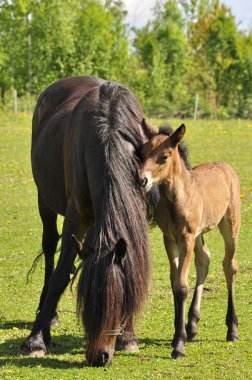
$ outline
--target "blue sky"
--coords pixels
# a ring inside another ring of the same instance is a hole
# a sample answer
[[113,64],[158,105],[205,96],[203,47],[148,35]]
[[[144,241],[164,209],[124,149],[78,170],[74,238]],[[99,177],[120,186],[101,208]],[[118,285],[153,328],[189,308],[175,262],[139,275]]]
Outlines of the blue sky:
[[[128,12],[127,21],[130,25],[140,27],[144,25],[147,20],[151,18],[151,11],[156,1],[157,0],[124,0],[125,5]],[[232,12],[236,19],[236,23],[240,23],[239,28],[245,30],[252,30],[252,0],[223,0],[222,2],[224,3],[232,9]]]

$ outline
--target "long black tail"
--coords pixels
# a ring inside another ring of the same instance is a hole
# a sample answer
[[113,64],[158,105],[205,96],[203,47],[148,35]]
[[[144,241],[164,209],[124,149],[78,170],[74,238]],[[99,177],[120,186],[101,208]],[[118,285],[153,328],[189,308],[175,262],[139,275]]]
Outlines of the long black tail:
[[[44,254],[43,248],[38,254],[33,261],[32,265],[27,274],[26,281],[28,285],[29,283],[29,282],[36,269],[38,265],[41,260],[41,259]],[[56,251],[57,254],[60,251],[61,247],[59,247]],[[61,239],[62,235],[59,235],[58,242]],[[54,256],[50,259],[53,260],[54,260]]]

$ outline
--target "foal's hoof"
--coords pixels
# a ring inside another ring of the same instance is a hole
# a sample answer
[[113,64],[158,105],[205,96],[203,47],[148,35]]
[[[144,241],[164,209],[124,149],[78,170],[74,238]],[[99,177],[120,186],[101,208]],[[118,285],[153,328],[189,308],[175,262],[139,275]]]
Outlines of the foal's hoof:
[[197,332],[197,326],[195,325],[190,325],[188,324],[186,328],[187,338],[186,340],[189,342],[194,342],[196,340]]
[[197,332],[195,333],[191,332],[187,332],[187,342],[194,342],[196,340]]
[[184,341],[182,340],[180,340],[176,342],[176,345],[175,345],[171,355],[173,359],[177,359],[180,358],[185,357],[185,352]]
[[171,356],[173,359],[177,359],[185,357],[185,353],[181,352],[178,351],[174,349],[172,352]]
[[139,341],[137,337],[135,336],[130,332],[124,332],[122,336],[118,336],[116,340],[115,349],[117,351],[123,351],[131,353],[134,353],[139,352],[139,348],[138,345]]
[[239,336],[237,332],[238,331],[229,332],[229,331],[227,332],[226,341],[231,342],[237,341],[239,340]]

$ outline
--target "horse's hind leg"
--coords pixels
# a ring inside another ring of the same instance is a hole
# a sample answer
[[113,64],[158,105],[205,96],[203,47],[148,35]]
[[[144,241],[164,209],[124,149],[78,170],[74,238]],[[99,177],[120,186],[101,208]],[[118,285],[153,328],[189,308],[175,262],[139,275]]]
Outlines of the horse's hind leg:
[[226,317],[226,324],[228,329],[226,339],[228,341],[234,341],[239,339],[237,328],[238,324],[238,320],[234,304],[234,282],[238,267],[236,256],[236,253],[238,241],[238,236],[240,224],[239,217],[235,218],[230,216],[229,209],[226,214],[221,221],[219,225],[219,228],[224,240],[225,244],[225,256],[223,262],[223,267],[226,279],[228,294],[228,305]]
[[[57,245],[59,239],[59,235],[57,229],[57,214],[55,213],[47,207],[41,197],[39,195],[38,200],[39,211],[43,226],[42,243],[42,247],[45,259],[45,268],[44,285],[42,291],[38,308],[37,313],[39,313],[42,308],[47,295],[49,282],[52,273],[54,269],[54,256],[56,251]],[[55,325],[57,322],[57,313],[55,310],[54,316],[51,322],[52,325]]]
[[79,215],[72,206],[73,205],[69,204],[64,221],[62,239],[62,244],[60,256],[56,267],[50,277],[46,298],[33,326],[31,333],[21,346],[21,353],[24,355],[35,356],[44,354],[49,352],[51,344],[50,323],[54,315],[59,300],[70,280],[70,276],[75,258],[77,254],[72,243],[71,237],[73,233],[78,239],[82,240],[85,230]]
[[207,275],[210,261],[210,254],[205,244],[204,240],[203,235],[199,235],[196,239],[194,251],[195,253],[195,262],[197,278],[196,279],[196,284],[191,305],[188,312],[188,321],[186,331],[187,329],[187,341],[193,341],[197,334],[197,325],[199,321],[200,317],[200,309],[201,301],[203,290],[204,283]]

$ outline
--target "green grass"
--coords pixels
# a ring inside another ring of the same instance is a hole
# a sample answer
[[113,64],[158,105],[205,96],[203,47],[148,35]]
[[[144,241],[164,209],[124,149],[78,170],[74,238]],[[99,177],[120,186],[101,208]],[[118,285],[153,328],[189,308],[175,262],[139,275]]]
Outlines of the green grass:
[[[30,151],[31,117],[24,115],[1,115],[0,120],[0,298],[0,379],[152,379],[252,379],[252,284],[251,280],[252,266],[252,244],[251,240],[252,222],[252,122],[246,121],[186,121],[187,131],[185,140],[190,150],[190,160],[193,165],[202,162],[220,160],[228,162],[234,166],[241,180],[242,216],[242,224],[238,256],[239,264],[239,272],[236,285],[236,304],[239,321],[240,342],[228,343],[224,340],[226,335],[225,319],[227,300],[225,282],[221,264],[223,256],[223,243],[217,229],[206,235],[207,244],[212,254],[212,259],[203,297],[201,319],[199,326],[199,334],[196,342],[186,344],[186,358],[176,361],[170,359],[171,351],[170,345],[173,332],[173,307],[172,296],[169,280],[169,269],[160,231],[156,227],[150,234],[153,262],[153,277],[150,288],[149,300],[136,325],[138,335],[141,341],[139,354],[130,355],[121,353],[116,355],[111,366],[107,370],[85,367],[82,339],[83,333],[77,322],[75,312],[75,298],[68,288],[59,304],[60,326],[53,330],[54,349],[52,354],[40,359],[23,358],[19,354],[19,345],[29,333],[37,306],[43,280],[43,264],[39,265],[30,283],[26,285],[26,274],[41,246],[41,224],[37,208],[37,196],[30,169]],[[195,279],[195,271],[192,266],[190,277],[190,297]],[[172,125],[179,126],[179,121],[172,121]],[[153,124],[161,124],[161,121],[153,120]]]

